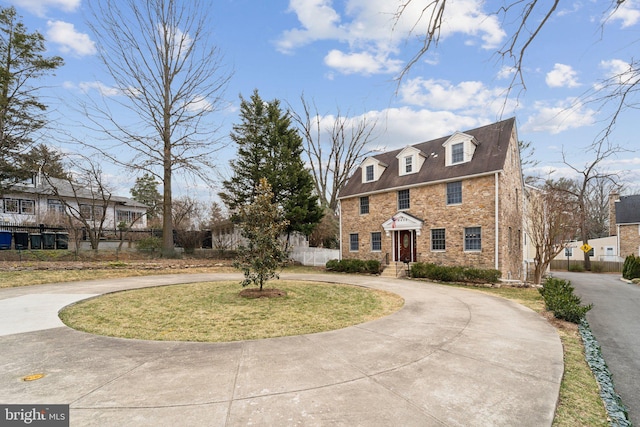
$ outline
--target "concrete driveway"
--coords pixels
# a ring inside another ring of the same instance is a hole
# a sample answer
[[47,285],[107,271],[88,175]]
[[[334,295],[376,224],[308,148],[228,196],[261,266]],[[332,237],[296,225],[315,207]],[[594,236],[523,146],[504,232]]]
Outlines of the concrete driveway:
[[[149,286],[201,281],[239,279],[238,275],[197,274],[130,278],[4,289],[0,291],[0,403],[69,404],[71,426],[250,426],[334,426],[549,426],[552,422],[563,370],[562,345],[554,328],[534,312],[513,302],[474,291],[410,281],[365,276],[284,274],[282,278],[347,283],[392,291],[404,297],[406,306],[391,316],[335,331],[299,336],[229,343],[156,342],[102,337],[76,331],[61,325],[54,313],[72,301],[107,292]],[[43,372],[44,378],[26,383],[22,377]]]
[[587,313],[586,317],[592,331],[600,346],[603,357],[612,375],[615,389],[628,409],[629,418],[634,425],[640,425],[640,339],[638,335],[640,330],[640,286],[627,283],[620,280],[621,275],[581,273],[554,272],[554,277],[570,280],[575,289],[575,293],[582,298],[582,304],[594,304],[593,308]]

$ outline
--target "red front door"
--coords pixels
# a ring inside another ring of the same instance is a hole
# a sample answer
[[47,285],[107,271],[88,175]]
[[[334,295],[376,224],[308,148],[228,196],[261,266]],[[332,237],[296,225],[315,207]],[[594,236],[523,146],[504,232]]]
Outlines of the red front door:
[[412,238],[412,232],[408,230],[403,230],[398,233],[399,235],[399,240],[398,244],[399,252],[399,257],[398,261],[406,262],[409,261],[413,261],[412,254],[412,249],[413,245]]

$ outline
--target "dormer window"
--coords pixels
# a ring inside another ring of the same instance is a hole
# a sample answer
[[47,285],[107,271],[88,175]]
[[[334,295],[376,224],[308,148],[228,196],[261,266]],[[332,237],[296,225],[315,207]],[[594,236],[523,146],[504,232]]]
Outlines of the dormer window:
[[369,157],[364,160],[360,166],[362,173],[362,183],[374,182],[378,180],[384,171],[387,167],[386,164],[373,157]]
[[414,147],[408,146],[401,150],[400,152],[396,157],[398,160],[398,171],[400,176],[408,175],[409,174],[418,173],[425,161],[426,157],[420,150]]
[[472,161],[476,148],[479,144],[475,137],[464,133],[456,132],[442,144],[446,151],[445,162],[446,166],[456,165]]
[[366,166],[366,181],[369,182],[374,180],[374,165],[370,165]]
[[458,143],[451,146],[451,163],[453,164],[462,163],[464,160],[464,143]]

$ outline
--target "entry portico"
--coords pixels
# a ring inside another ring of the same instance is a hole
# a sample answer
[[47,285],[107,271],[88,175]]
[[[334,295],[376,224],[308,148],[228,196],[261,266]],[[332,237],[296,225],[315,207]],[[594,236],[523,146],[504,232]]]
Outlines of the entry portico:
[[413,262],[417,261],[417,238],[421,235],[421,231],[424,223],[425,222],[405,212],[398,212],[382,224],[384,230],[387,237],[391,237],[393,258],[392,261],[401,262]]

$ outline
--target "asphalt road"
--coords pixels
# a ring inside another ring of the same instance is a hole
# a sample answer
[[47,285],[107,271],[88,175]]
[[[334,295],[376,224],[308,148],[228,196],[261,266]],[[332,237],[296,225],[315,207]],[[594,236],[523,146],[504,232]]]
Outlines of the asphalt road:
[[588,312],[586,317],[591,329],[601,348],[602,355],[612,375],[614,386],[628,410],[630,421],[636,426],[640,426],[640,286],[626,283],[620,280],[620,275],[582,273],[553,272],[553,276],[571,281],[576,293],[582,300],[583,304],[593,304],[593,308]]

